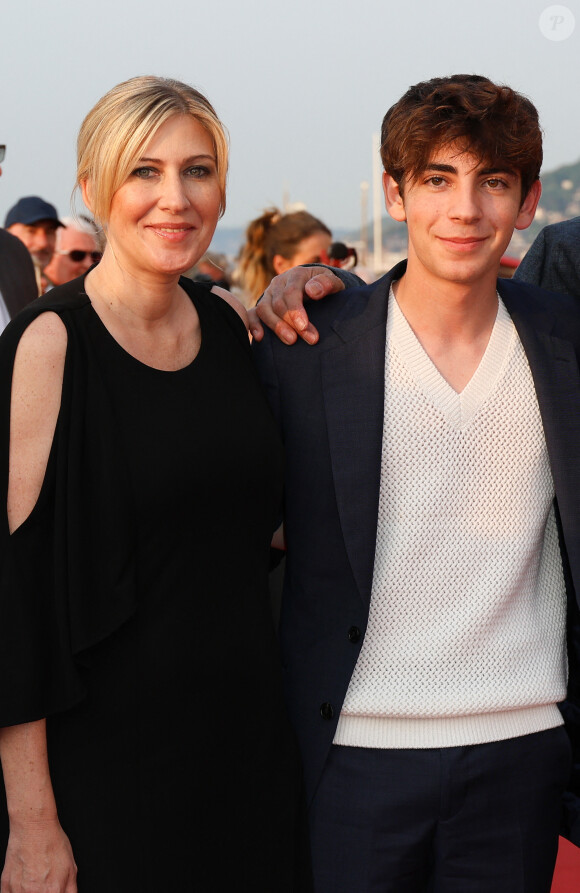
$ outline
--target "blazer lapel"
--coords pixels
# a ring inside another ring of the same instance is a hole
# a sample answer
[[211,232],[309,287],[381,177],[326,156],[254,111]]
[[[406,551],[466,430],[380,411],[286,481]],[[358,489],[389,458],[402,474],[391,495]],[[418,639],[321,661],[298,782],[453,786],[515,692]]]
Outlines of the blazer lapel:
[[361,597],[368,603],[370,599],[375,551],[380,478],[384,403],[384,371],[387,304],[390,285],[396,269],[379,281],[369,295],[367,289],[356,289],[332,327],[338,339],[321,356],[322,383],[335,492],[346,550]]
[[534,381],[541,414],[570,568],[576,592],[580,594],[580,513],[577,508],[580,491],[580,374],[574,346],[568,339],[552,334],[556,321],[554,314],[535,304],[532,293],[521,293],[526,289],[512,282],[511,286],[499,285],[500,293],[514,322],[528,359]]

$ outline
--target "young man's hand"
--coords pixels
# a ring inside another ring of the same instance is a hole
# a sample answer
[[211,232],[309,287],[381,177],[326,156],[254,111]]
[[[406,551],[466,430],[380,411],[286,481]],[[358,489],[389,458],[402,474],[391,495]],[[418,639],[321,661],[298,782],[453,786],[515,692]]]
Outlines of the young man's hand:
[[309,321],[304,305],[305,297],[317,300],[345,288],[343,282],[328,269],[321,270],[320,266],[312,267],[296,267],[275,277],[256,306],[249,311],[249,323],[251,336],[259,342],[264,334],[263,324],[274,331],[280,340],[287,344],[293,344],[297,339],[298,335],[309,344],[315,344],[318,340],[318,332]]

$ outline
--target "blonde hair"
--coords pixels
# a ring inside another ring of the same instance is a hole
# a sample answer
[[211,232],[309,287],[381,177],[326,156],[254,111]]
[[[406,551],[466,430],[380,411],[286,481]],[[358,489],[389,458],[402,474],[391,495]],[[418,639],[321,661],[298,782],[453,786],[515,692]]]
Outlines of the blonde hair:
[[280,255],[290,261],[297,252],[300,242],[317,232],[323,232],[331,236],[331,232],[323,222],[306,211],[301,211],[283,214],[277,208],[269,208],[261,216],[250,223],[246,231],[246,241],[240,252],[237,278],[250,301],[254,304],[265,290],[276,273],[273,263],[275,255]]
[[225,197],[228,157],[228,141],[225,129],[209,101],[197,90],[179,81],[152,76],[141,76],[122,82],[102,97],[84,119],[80,129],[77,144],[77,187],[84,181],[90,181],[91,212],[101,224],[106,224],[114,194],[126,180],[148,143],[162,125],[174,115],[189,115],[201,124],[211,137],[215,148],[217,173],[221,195],[220,216],[225,212]]

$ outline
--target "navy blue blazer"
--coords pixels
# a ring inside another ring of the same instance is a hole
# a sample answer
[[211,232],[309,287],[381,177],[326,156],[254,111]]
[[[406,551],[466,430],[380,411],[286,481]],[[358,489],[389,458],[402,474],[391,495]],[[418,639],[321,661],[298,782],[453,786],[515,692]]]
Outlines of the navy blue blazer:
[[580,301],[580,216],[572,219],[545,226],[538,235],[514,273],[514,279],[537,285],[550,290],[574,296]]
[[[286,690],[291,717],[301,745],[309,800],[315,790],[332,742],[340,711],[366,630],[371,592],[377,523],[383,422],[385,341],[388,294],[391,281],[404,273],[405,261],[374,284],[350,289],[308,305],[308,314],[321,335],[314,348],[301,341],[288,348],[269,332],[253,350],[272,409],[280,425],[286,449],[285,523],[288,549],[280,631]],[[569,596],[569,701],[562,707],[575,749],[575,766],[571,792],[566,795],[567,817],[564,832],[580,846],[580,611],[575,594],[580,592],[580,316],[571,297],[500,279],[497,286],[517,329],[531,367],[542,417],[555,487],[561,546]]]

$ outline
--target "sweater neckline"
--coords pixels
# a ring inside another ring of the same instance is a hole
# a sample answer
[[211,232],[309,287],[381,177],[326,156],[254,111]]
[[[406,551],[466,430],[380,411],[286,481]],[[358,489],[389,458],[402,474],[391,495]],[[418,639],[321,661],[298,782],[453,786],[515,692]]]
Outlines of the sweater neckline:
[[498,293],[498,310],[490,338],[480,362],[470,380],[460,393],[456,392],[441,374],[424,349],[411,327],[398,304],[391,285],[389,296],[387,323],[387,343],[391,342],[409,373],[424,395],[445,417],[449,425],[455,428],[462,428],[472,420],[493,392],[504,372],[516,338],[515,326]]

